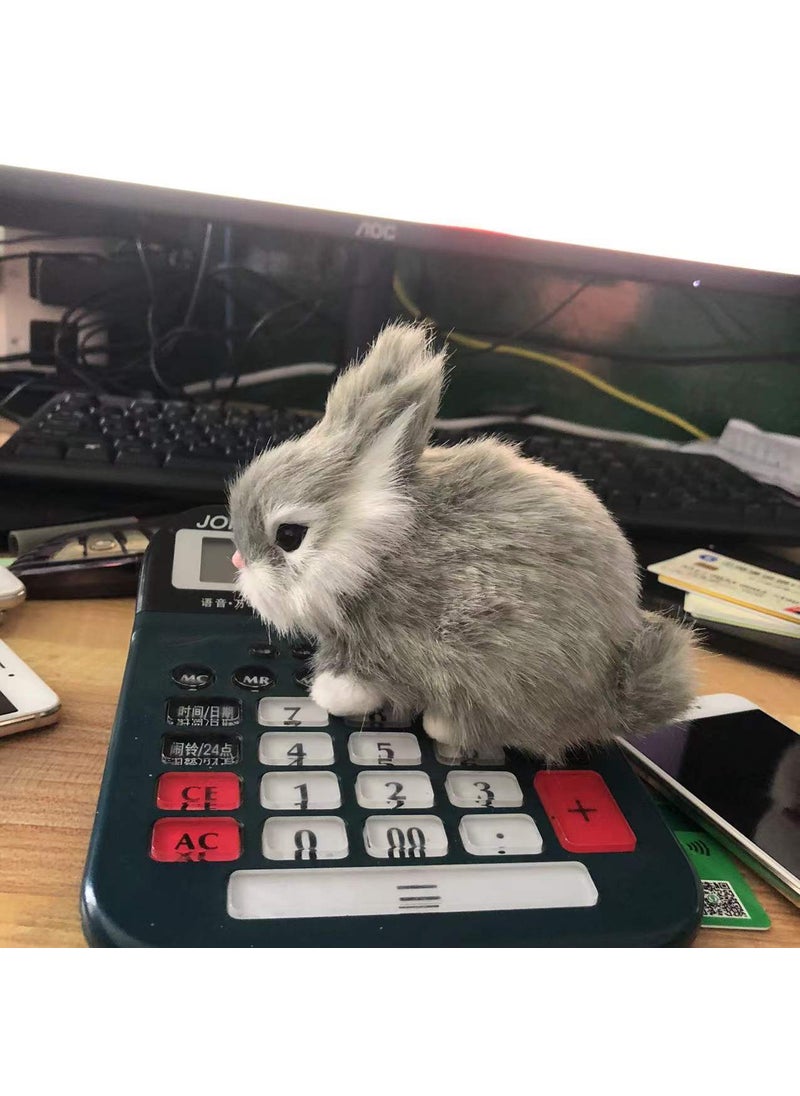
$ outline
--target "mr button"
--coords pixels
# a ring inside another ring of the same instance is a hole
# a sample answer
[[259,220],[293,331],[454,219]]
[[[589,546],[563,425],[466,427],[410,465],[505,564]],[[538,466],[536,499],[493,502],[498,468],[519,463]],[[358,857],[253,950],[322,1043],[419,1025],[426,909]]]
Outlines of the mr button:
[[588,853],[632,852],[636,846],[636,838],[603,779],[598,773],[587,770],[538,771],[534,779],[534,786],[548,815],[560,844],[568,851]]
[[239,777],[233,773],[193,774],[182,772],[161,774],[157,784],[156,804],[159,809],[173,811],[228,811],[237,809],[240,805],[241,793]]
[[272,687],[275,681],[274,675],[269,670],[262,666],[243,666],[234,671],[232,681],[240,688],[255,692],[263,691]]
[[153,860],[165,862],[231,861],[238,859],[241,853],[241,838],[239,823],[232,817],[200,818],[172,818],[160,818],[154,825],[151,837],[150,855]]

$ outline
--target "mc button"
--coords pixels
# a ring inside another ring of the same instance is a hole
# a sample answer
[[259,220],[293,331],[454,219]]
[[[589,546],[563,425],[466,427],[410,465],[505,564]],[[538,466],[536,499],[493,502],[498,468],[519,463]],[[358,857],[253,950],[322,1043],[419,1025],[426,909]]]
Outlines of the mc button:
[[230,861],[238,859],[241,853],[241,836],[238,822],[232,817],[177,818],[171,817],[158,819],[153,826],[151,837],[150,857],[156,861],[169,862]]
[[262,666],[244,666],[234,671],[232,679],[235,685],[243,689],[254,692],[264,691],[272,687],[275,681],[274,675],[269,670]]
[[171,672],[171,678],[180,688],[193,691],[205,688],[214,681],[214,674],[212,669],[204,665],[192,664],[185,664],[175,667]]

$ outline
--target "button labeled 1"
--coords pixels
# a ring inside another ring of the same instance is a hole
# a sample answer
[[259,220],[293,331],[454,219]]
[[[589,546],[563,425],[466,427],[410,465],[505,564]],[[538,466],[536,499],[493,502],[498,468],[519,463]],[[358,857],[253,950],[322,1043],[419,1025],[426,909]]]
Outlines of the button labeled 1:
[[534,855],[541,853],[543,846],[542,837],[532,818],[526,815],[503,814],[495,816],[483,814],[483,815],[463,815],[459,827],[459,832],[466,851],[475,856]]
[[446,778],[445,785],[449,799],[453,805],[461,807],[474,807],[499,808],[520,807],[523,802],[522,791],[515,776],[508,772],[484,772],[475,771],[451,771]]
[[336,809],[341,806],[341,796],[337,777],[332,772],[306,772],[300,773],[278,772],[268,772],[262,778],[260,788],[260,800],[263,807],[270,810],[327,810]]

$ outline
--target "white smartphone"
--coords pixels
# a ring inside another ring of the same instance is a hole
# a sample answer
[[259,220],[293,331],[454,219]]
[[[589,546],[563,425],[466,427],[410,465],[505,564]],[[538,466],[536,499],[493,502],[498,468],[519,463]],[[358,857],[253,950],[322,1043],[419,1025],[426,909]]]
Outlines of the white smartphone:
[[619,742],[643,776],[665,795],[717,836],[721,843],[751,866],[753,870],[792,901],[800,906],[800,735],[764,712],[749,700],[734,694],[715,694],[698,698],[683,720],[644,736],[619,737]]
[[21,581],[7,568],[0,566],[0,611],[14,607],[24,601],[26,594],[25,588]]
[[56,721],[60,707],[60,701],[56,693],[39,678],[30,667],[4,643],[0,640],[0,737],[22,731],[43,727]]

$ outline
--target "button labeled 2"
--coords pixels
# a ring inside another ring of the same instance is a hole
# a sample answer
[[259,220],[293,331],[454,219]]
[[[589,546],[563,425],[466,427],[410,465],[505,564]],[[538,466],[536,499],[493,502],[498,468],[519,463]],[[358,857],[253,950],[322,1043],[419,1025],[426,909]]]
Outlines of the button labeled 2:
[[380,771],[378,772],[359,772],[356,783],[356,795],[358,804],[369,809],[424,809],[432,807],[434,803],[434,794],[430,779],[426,773],[418,771]]

